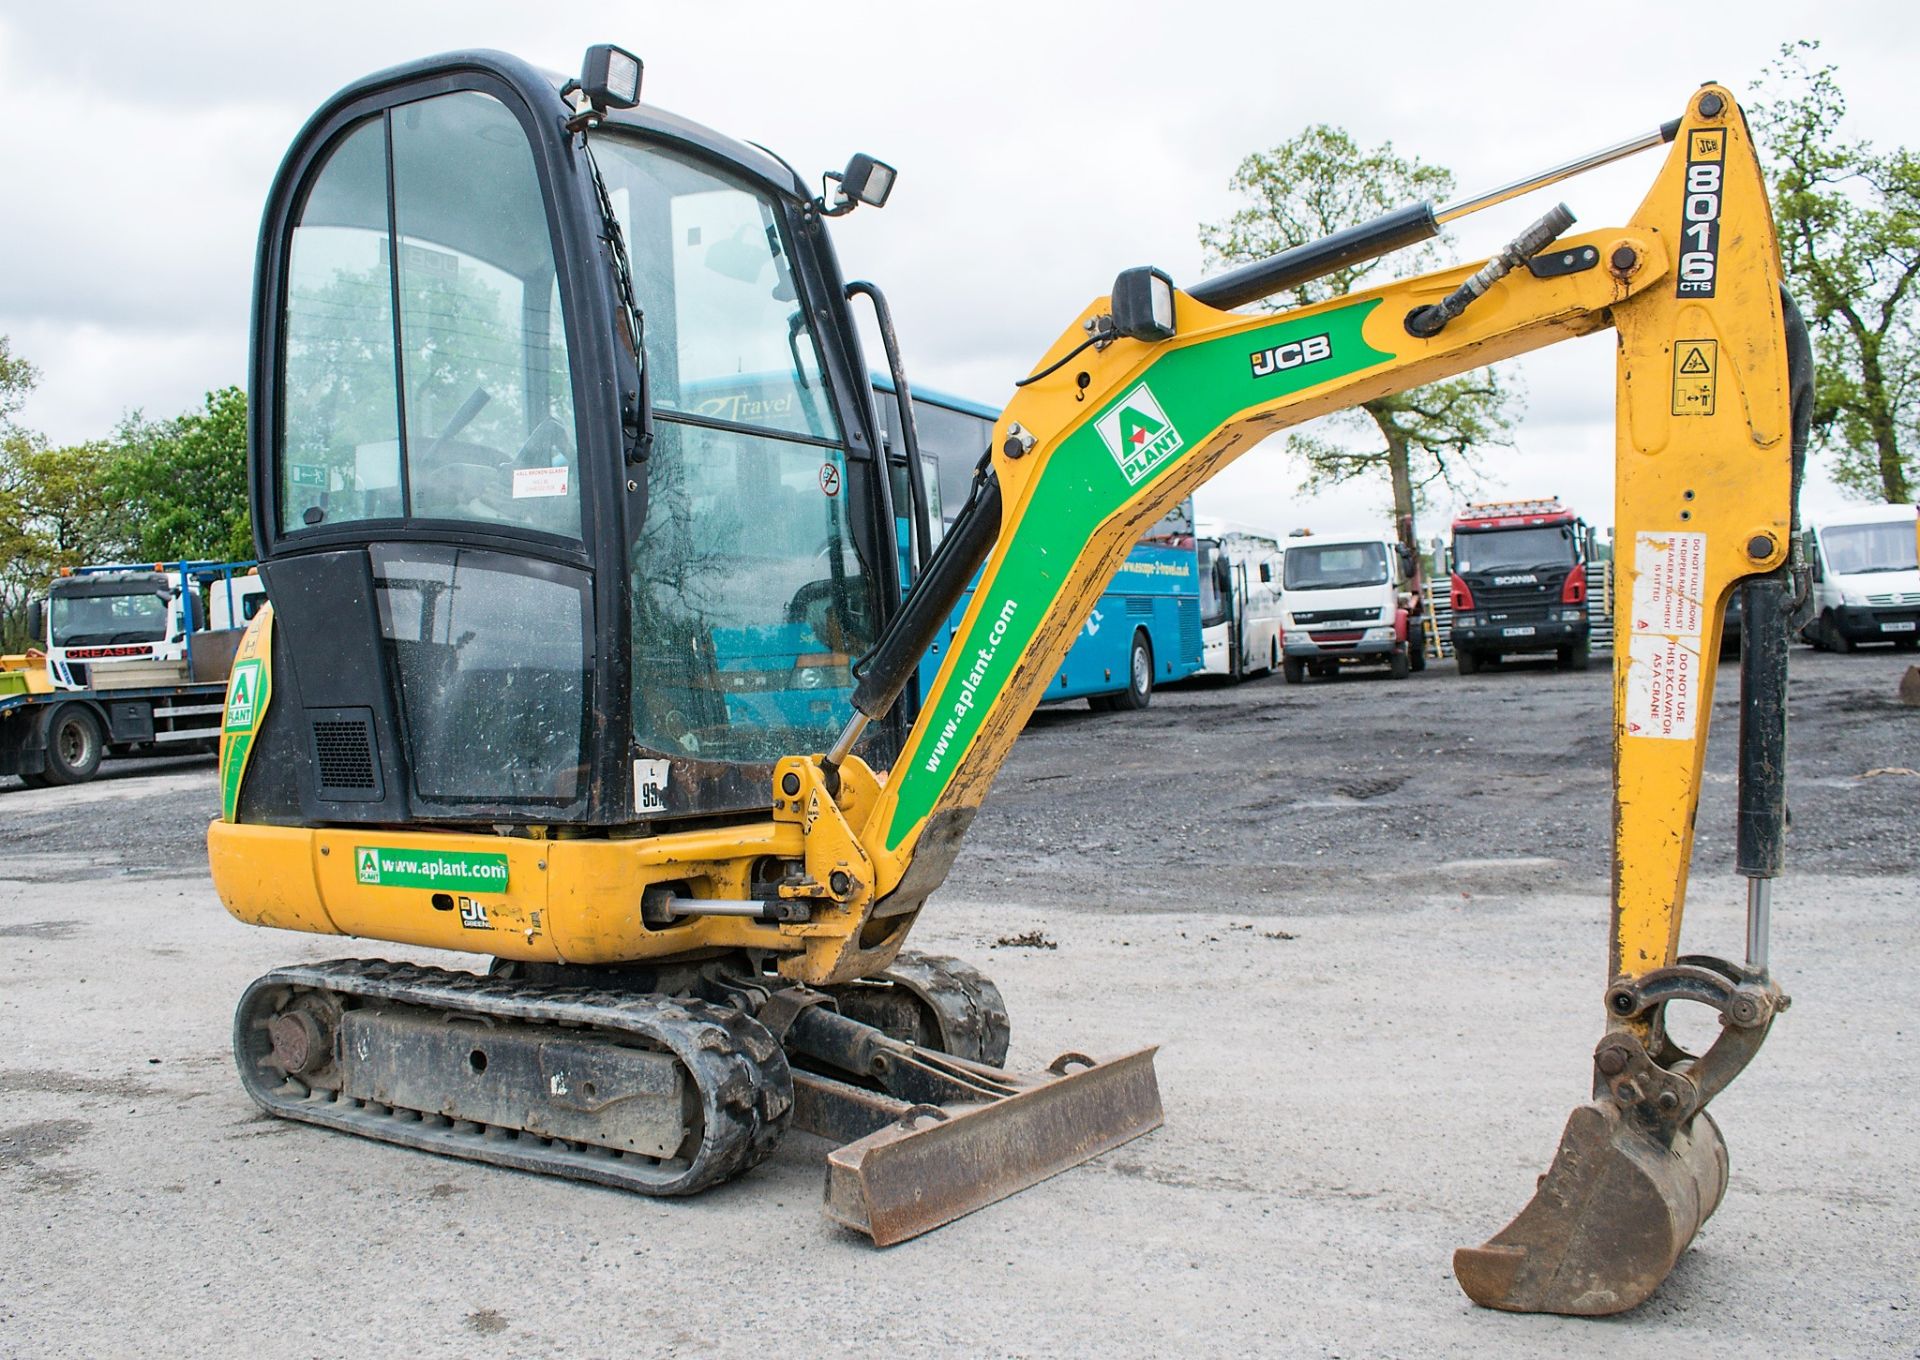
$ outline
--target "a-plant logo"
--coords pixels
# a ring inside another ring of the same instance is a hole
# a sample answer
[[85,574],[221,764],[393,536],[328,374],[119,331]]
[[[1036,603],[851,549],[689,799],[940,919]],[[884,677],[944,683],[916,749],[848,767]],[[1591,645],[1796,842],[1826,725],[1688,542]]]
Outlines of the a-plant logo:
[[1146,385],[1140,383],[1097,421],[1096,428],[1130,486],[1137,486],[1155,469],[1184,447],[1184,441]]
[[376,850],[370,847],[357,848],[356,865],[357,882],[367,885],[379,885],[381,881],[381,873]]
[[262,664],[256,659],[244,661],[234,667],[223,727],[224,731],[248,731],[254,726],[256,705],[260,684]]

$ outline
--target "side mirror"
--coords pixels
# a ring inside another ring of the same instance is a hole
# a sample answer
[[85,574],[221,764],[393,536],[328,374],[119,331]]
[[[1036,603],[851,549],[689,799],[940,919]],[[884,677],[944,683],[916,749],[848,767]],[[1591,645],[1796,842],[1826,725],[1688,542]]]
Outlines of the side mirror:
[[45,621],[45,605],[41,599],[36,598],[28,602],[26,623],[28,636],[34,642],[46,642]]
[[198,632],[206,629],[208,622],[206,605],[196,591],[190,591],[187,595],[189,625],[190,631]]
[[1449,546],[1444,549],[1442,558],[1445,568],[1449,574],[1453,574],[1455,570],[1455,557],[1453,548]]
[[1259,578],[1262,583],[1270,583],[1272,579],[1271,564],[1263,561],[1259,567]]
[[829,176],[837,181],[838,198],[850,206],[855,203],[878,208],[884,206],[894,184],[897,173],[893,167],[864,153],[856,153],[850,159],[845,169],[836,176]]

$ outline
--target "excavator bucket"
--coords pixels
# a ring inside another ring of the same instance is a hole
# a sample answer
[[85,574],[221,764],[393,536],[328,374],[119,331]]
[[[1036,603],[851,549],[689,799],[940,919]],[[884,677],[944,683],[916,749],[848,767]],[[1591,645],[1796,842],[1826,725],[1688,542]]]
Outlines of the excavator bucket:
[[[860,1094],[813,1075],[796,1073],[796,1124],[821,1128],[823,1111],[858,1101],[871,1131],[829,1154],[824,1208],[828,1217],[885,1247],[915,1237],[1033,1185],[1159,1127],[1164,1116],[1153,1065],[1155,1049],[1149,1048],[1100,1062],[1070,1053],[1041,1073],[998,1074],[1007,1093],[972,1102],[904,1105],[870,1093]],[[851,1132],[844,1117],[827,1128]]]
[[1633,1309],[1656,1289],[1720,1201],[1729,1178],[1726,1146],[1711,1116],[1702,1110],[1664,1140],[1616,1104],[1596,1102],[1574,1109],[1553,1161],[1531,1201],[1510,1224],[1482,1246],[1456,1250],[1453,1267],[1463,1290],[1479,1305],[1502,1310],[1596,1316]]

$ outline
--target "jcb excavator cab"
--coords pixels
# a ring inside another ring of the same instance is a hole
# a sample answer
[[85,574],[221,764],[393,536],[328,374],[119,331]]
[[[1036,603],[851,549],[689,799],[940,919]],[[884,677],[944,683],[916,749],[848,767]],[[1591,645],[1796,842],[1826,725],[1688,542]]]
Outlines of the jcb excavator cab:
[[[275,776],[245,783],[241,819],[335,823],[522,823],[556,827],[670,823],[769,807],[776,759],[827,746],[845,715],[851,666],[899,602],[894,521],[874,472],[879,439],[843,283],[819,214],[794,172],[772,156],[647,107],[588,109],[556,79],[502,54],[470,52],[391,70],[344,89],[301,132],[275,184],[262,231],[254,362],[253,509],[276,619],[273,704],[254,758]],[[904,714],[871,727],[860,749],[884,769],[899,745]]]

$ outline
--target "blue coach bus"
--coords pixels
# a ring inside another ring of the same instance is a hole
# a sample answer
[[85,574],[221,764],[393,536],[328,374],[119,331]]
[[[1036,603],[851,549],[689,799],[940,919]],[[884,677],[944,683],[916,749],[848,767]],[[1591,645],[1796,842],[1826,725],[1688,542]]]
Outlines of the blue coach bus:
[[[1083,698],[1096,710],[1132,710],[1146,707],[1157,684],[1183,679],[1200,671],[1203,665],[1199,565],[1190,499],[1160,521],[1135,546],[1093,608],[1048,691],[1046,702]],[[991,407],[914,386],[912,404],[929,514],[929,551],[965,500],[977,462],[987,448],[997,414]],[[920,693],[928,692],[972,596],[969,590],[923,662],[919,676]],[[874,374],[878,408],[894,458],[899,459],[898,408],[889,378]],[[895,502],[906,514],[908,487],[896,485]],[[903,556],[903,582],[914,559]]]

